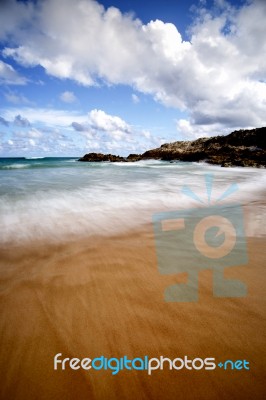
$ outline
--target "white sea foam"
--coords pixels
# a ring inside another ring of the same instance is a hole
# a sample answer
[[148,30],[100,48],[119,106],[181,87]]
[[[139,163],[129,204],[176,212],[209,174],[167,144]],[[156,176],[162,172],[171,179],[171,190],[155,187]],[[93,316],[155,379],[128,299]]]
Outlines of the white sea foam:
[[45,157],[41,157],[37,156],[35,157],[25,157],[26,160],[42,159],[46,158]]
[[[228,169],[217,167],[202,165],[169,164],[157,162],[142,162],[141,166],[124,164],[116,165],[112,164],[84,165],[77,163],[77,167],[73,165],[73,169],[48,169],[25,171],[25,176],[14,176],[12,181],[8,181],[8,191],[0,196],[0,209],[1,229],[0,244],[6,244],[14,242],[30,241],[34,239],[46,239],[52,241],[58,241],[73,237],[95,235],[111,235],[130,230],[143,224],[151,222],[153,213],[160,211],[200,207],[206,207],[216,204],[216,200],[228,189],[232,183],[237,183],[239,190],[224,200],[223,204],[232,204],[239,203],[243,205],[249,204],[249,212],[247,218],[247,235],[257,236],[266,234],[265,226],[262,222],[266,212],[263,202],[266,188],[266,170],[244,168]],[[212,173],[214,176],[211,200],[209,204],[205,183],[205,173]],[[183,193],[181,188],[185,185],[190,187],[200,199],[201,203]]]
[[27,164],[8,164],[3,166],[2,165],[1,169],[8,169],[6,170],[13,169],[23,169],[28,168],[31,166]]

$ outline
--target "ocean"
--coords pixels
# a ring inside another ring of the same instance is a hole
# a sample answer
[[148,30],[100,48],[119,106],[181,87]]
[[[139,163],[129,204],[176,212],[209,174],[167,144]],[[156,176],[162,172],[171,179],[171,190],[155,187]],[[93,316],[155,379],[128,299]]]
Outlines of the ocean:
[[[266,169],[242,168],[224,168],[203,163],[188,163],[180,162],[172,163],[153,160],[123,163],[91,163],[79,162],[73,157],[58,158],[48,157],[22,158],[0,158],[0,218],[1,224],[0,245],[15,244],[45,239],[50,242],[57,242],[90,235],[111,235],[125,232],[151,222],[154,213],[160,211],[207,206],[215,203],[231,186],[236,184],[238,189],[224,199],[228,203],[237,202],[243,205],[252,204],[252,212],[249,216],[247,235],[254,236],[266,235],[263,219],[265,212],[264,202],[266,183]],[[206,189],[206,176],[213,178],[211,194]]]

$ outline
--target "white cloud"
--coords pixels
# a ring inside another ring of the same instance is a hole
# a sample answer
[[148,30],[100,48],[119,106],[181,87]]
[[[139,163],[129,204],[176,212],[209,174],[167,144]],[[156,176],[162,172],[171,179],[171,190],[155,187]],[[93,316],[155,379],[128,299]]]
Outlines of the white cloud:
[[119,131],[125,133],[130,133],[131,130],[129,125],[121,118],[114,115],[111,115],[107,114],[102,110],[95,110],[97,109],[90,111],[89,116],[89,120],[92,127],[98,130],[100,130],[108,132],[114,132]]
[[115,140],[128,140],[129,134],[133,133],[132,127],[121,118],[117,116],[111,115],[102,110],[94,109],[89,112],[87,120],[80,123],[74,120],[71,124],[72,128],[77,132],[81,133],[84,137],[90,138],[95,137],[97,134],[106,137],[111,138]]
[[77,101],[77,99],[73,92],[67,91],[63,91],[65,92],[61,93],[60,98],[63,102],[68,103],[72,103],[76,101]]
[[19,113],[23,112],[23,116],[29,120],[30,120],[32,124],[40,123],[52,127],[69,127],[73,121],[80,123],[87,119],[87,115],[78,113],[80,112],[75,111],[57,110],[49,108],[39,108],[23,107],[23,109],[13,107],[15,108],[1,109],[1,115],[7,120],[13,120]]
[[1,84],[10,85],[25,85],[27,81],[26,78],[23,77],[18,74],[12,66],[0,60],[0,86]]
[[32,105],[33,103],[27,98],[24,95],[15,93],[16,92],[7,92],[9,93],[5,93],[5,97],[8,102],[15,104],[25,104]]
[[101,151],[101,147],[100,143],[95,141],[96,140],[87,140],[86,143],[86,151],[91,152],[97,151]]
[[18,156],[27,155],[65,155],[78,155],[83,153],[84,146],[84,142],[76,141],[74,142],[72,137],[68,134],[62,133],[61,129],[57,130],[53,129],[49,130],[46,128],[42,129],[38,129],[34,127],[34,128],[19,130],[14,130],[10,133],[10,137],[8,140],[3,137],[1,141],[1,150],[4,155]]
[[133,93],[131,97],[134,104],[138,104],[140,101],[139,97],[135,94]]
[[[184,41],[175,25],[157,20],[144,24],[139,20],[112,7],[106,10],[97,1],[87,0],[62,0],[57,2],[50,0],[42,2],[26,4],[13,1],[3,3],[1,21],[0,37],[11,37],[13,45],[4,49],[4,55],[12,57],[18,62],[25,66],[41,65],[49,74],[62,79],[69,78],[83,85],[94,85],[101,81],[112,84],[127,84],[141,92],[153,95],[155,99],[167,106],[175,107],[188,111],[190,129],[208,131],[219,125],[222,130],[231,127],[263,126],[266,122],[266,56],[266,1],[256,0],[242,7],[235,8],[226,1],[216,1],[214,13],[204,9],[204,1],[192,29],[190,41]],[[112,122],[99,115],[92,116],[102,125]],[[28,28],[24,29],[26,23]]]
[[18,2],[15,0],[1,0],[0,5],[0,40],[7,40],[9,35],[13,35],[15,30],[17,34],[21,36],[21,37],[25,35],[25,26],[32,21],[35,11],[32,2]]
[[89,125],[92,131],[97,132],[103,133],[108,136],[116,140],[127,140],[128,134],[133,133],[132,129],[123,119],[119,117],[114,115],[110,115],[101,110],[96,109],[89,112]]
[[21,137],[28,138],[39,139],[43,137],[43,133],[39,130],[35,128],[31,128],[30,130],[26,131],[15,131],[14,134],[15,137]]
[[192,123],[189,119],[181,119],[177,121],[176,120],[177,131],[179,132],[181,139],[186,140],[193,140],[200,137],[207,137],[211,136],[220,135],[221,133],[226,134],[231,132],[232,130],[231,128],[227,128],[223,127],[220,123],[215,123],[211,125],[197,124],[197,125]]
[[[21,110],[22,115],[18,114],[18,109],[14,108],[0,110],[3,117],[0,117],[0,121],[3,125],[12,126],[12,130],[5,134],[1,138],[0,149],[3,155],[22,155],[26,154],[39,155],[81,155],[91,151],[97,151],[105,153],[111,151],[117,154],[127,155],[131,152],[135,152],[139,153],[158,145],[159,141],[147,130],[142,130],[131,125],[119,116],[111,115],[102,110],[95,109],[84,115],[77,112],[71,112],[62,110],[44,109],[33,109],[25,107]],[[8,140],[12,141],[12,146]]]
[[31,146],[35,147],[36,145],[36,143],[34,139],[29,139],[28,141],[30,145]]
[[143,130],[141,133],[145,138],[150,139],[152,137],[151,132],[147,130]]
[[93,109],[88,114],[88,121],[81,124],[74,121],[71,125],[73,129],[87,139],[86,143],[88,147],[87,151],[99,150],[102,152],[108,152],[112,151],[116,153],[122,152],[122,154],[126,155],[133,151],[136,152],[142,152],[159,143],[148,130],[140,130],[133,126],[132,126],[118,116],[111,115],[102,110]]

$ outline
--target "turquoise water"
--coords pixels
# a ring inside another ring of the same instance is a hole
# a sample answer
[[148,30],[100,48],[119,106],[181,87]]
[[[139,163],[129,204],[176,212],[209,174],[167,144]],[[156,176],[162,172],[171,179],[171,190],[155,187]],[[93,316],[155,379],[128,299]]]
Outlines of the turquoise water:
[[[56,241],[65,239],[69,237],[99,234],[108,235],[128,230],[151,221],[153,212],[208,205],[205,181],[205,174],[213,174],[214,179],[211,202],[214,202],[233,183],[237,183],[239,190],[224,201],[232,202],[236,201],[243,204],[260,202],[264,200],[266,185],[266,173],[265,169],[239,168],[223,168],[202,163],[172,163],[157,161],[141,161],[134,163],[88,163],[78,162],[76,158],[36,158],[32,159],[20,158],[1,158],[0,163],[0,216],[1,226],[0,243],[19,242],[39,238]],[[181,192],[184,185],[189,186],[204,203],[200,203]],[[256,224],[260,226],[260,219],[265,216],[263,207],[257,206]]]

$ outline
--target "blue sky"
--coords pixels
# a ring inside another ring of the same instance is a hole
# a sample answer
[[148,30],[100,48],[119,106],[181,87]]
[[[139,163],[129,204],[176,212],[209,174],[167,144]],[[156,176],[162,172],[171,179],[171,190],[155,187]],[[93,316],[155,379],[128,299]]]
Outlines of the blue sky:
[[228,133],[235,129],[265,126],[266,112],[266,51],[265,36],[266,1],[260,0],[239,1],[213,0],[164,1],[116,0],[97,1],[89,0],[65,0],[25,1],[8,0],[0,2],[0,156],[79,156],[92,151],[125,155],[132,153],[139,153],[167,142]]

